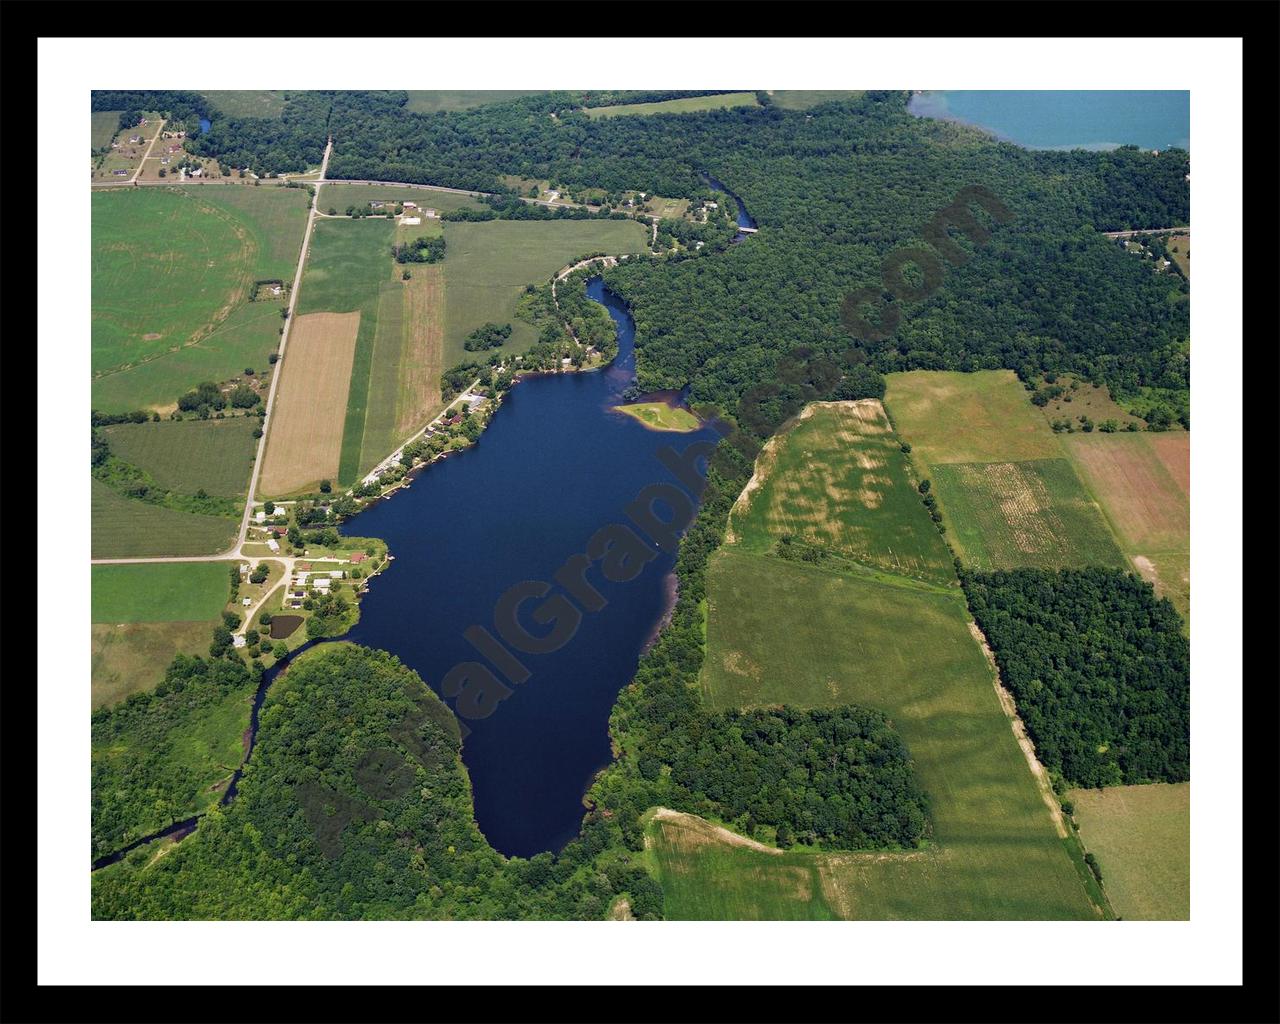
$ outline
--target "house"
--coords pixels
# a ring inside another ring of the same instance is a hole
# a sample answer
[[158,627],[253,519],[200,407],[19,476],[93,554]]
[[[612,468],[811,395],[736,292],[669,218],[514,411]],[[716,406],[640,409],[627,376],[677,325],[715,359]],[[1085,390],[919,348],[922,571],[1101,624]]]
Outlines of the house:
[[411,201],[407,201],[402,204],[405,209],[417,209],[416,203]]
[[312,583],[314,587],[320,590],[327,590],[330,586],[332,581],[328,576],[321,576],[313,580]]
[[237,634],[232,637],[233,643],[233,647],[237,648],[243,648],[247,645],[247,641],[245,635]]
[[277,541],[273,538],[267,540],[266,543],[269,549],[273,552],[279,552],[280,547]]
[[371,201],[369,205],[373,209],[380,209],[384,207],[384,202],[380,201]]
[[255,521],[259,524],[265,523],[266,514],[264,510],[260,509],[255,513]]
[[123,176],[129,173],[126,169],[117,169],[112,172],[114,176]]
[[718,209],[718,204],[713,201],[707,201],[704,205],[707,209],[714,210]]
[[429,208],[424,208],[421,212],[428,218],[439,219],[439,214],[437,210]]
[[203,173],[203,168],[195,168],[189,172],[191,177],[201,177]]
[[281,526],[277,525],[272,527],[272,532],[279,536],[283,536],[287,534],[288,530],[286,526]]
[[560,193],[555,190],[548,190],[546,194],[548,201],[554,201],[560,197]]
[[345,571],[341,570],[335,570],[329,572],[329,577],[332,579],[341,579],[345,577]]
[[360,563],[366,560],[367,556],[362,552],[355,552],[351,554],[349,561],[354,564]]
[[252,600],[249,596],[242,599],[242,606],[248,607],[252,605]]

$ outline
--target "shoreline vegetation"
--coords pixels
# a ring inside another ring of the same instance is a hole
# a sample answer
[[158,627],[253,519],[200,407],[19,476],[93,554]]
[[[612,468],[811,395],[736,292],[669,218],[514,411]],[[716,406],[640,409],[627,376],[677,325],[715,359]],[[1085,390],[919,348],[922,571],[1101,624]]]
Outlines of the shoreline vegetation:
[[696,416],[684,407],[658,401],[633,403],[615,406],[614,411],[624,414],[639,422],[648,429],[657,431],[687,433],[700,429],[701,423]]

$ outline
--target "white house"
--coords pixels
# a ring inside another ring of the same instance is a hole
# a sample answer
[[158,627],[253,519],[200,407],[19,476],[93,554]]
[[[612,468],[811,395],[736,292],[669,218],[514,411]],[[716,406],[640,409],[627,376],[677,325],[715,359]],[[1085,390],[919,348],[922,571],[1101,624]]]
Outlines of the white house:
[[265,510],[259,509],[255,515],[255,521],[260,524],[264,523],[266,518]]
[[279,543],[273,538],[269,538],[266,542],[269,549],[273,552],[278,552],[280,549]]
[[252,603],[252,599],[248,597],[242,598],[242,606],[249,607]]
[[246,637],[240,634],[235,634],[232,639],[234,648],[242,648],[246,646],[247,642]]
[[315,588],[322,590],[328,590],[331,584],[331,579],[325,575],[314,579],[312,582]]
[[409,209],[417,209],[416,203],[411,201],[407,201],[402,204],[404,208]]
[[341,570],[329,571],[329,577],[333,579],[341,579],[345,577],[345,572]]

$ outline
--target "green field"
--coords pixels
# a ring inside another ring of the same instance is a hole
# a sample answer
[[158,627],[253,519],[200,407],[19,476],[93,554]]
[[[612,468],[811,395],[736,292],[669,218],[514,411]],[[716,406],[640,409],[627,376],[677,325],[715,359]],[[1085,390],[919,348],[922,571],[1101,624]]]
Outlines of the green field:
[[222,113],[233,118],[279,118],[283,113],[285,105],[285,90],[215,90],[202,92],[203,96]]
[[116,704],[133,693],[152,689],[160,683],[168,666],[177,654],[207,656],[213,629],[220,619],[185,622],[98,623],[91,626],[91,701],[93,709]]
[[258,416],[236,416],[223,419],[168,421],[120,424],[99,428],[113,454],[144,470],[161,486],[187,494],[203,489],[212,496],[240,497],[246,494],[256,444],[253,433],[259,426]]
[[279,342],[279,302],[248,302],[254,279],[292,280],[305,223],[307,198],[304,190],[206,186],[199,188],[146,188],[95,192],[92,197],[92,324],[91,333],[92,399],[94,407],[106,411],[126,411],[142,407],[171,408],[179,394],[203,380],[222,381],[240,373],[245,366],[263,367]]
[[125,565],[92,565],[92,622],[97,623],[172,622],[217,619],[229,597],[229,568],[234,562],[169,563]]
[[1098,860],[1105,890],[1117,915],[1129,920],[1190,920],[1190,783],[1110,787],[1106,789],[1074,790],[1070,794],[1082,841]]
[[635,403],[616,407],[617,411],[632,417],[652,429],[665,431],[688,432],[698,430],[700,421],[686,409],[663,402],[650,403]]
[[96,111],[91,113],[91,149],[96,151],[110,144],[114,139],[117,133],[121,111]]
[[902,439],[912,445],[912,457],[919,475],[929,479],[957,555],[977,569],[1005,569],[1027,566],[1050,568],[1091,565],[1127,567],[1101,509],[1079,479],[1060,440],[1029,400],[1029,394],[1011,371],[953,372],[915,371],[887,375],[885,405]]
[[466,336],[487,322],[513,324],[512,334],[501,351],[521,352],[535,343],[538,331],[531,325],[515,319],[516,303],[526,283],[543,284],[557,271],[580,257],[597,252],[615,254],[645,252],[649,238],[643,225],[631,220],[565,220],[539,221],[448,222],[445,226],[447,253],[443,263],[446,299],[446,316],[444,336],[444,364],[446,368],[476,357],[462,348]]
[[769,90],[774,104],[782,109],[797,110],[807,109],[824,103],[837,102],[858,98],[863,94],[864,90]]
[[390,202],[400,204],[408,201],[416,203],[419,208],[431,208],[443,213],[465,208],[479,209],[485,206],[477,196],[418,187],[409,188],[403,187],[334,183],[326,183],[320,191],[320,211],[327,213],[331,207],[339,214],[344,214],[348,205],[361,207],[374,201]]
[[488,104],[507,101],[530,95],[536,95],[543,90],[408,90],[408,101],[405,109],[417,113],[434,113],[442,111],[464,110]]
[[604,107],[585,108],[585,113],[592,118],[633,115],[677,114],[744,106],[759,106],[754,92],[735,92],[683,98],[655,102],[616,105]]
[[1070,462],[1060,458],[1009,463],[935,464],[933,481],[954,548],[967,565],[983,570],[1035,567],[1049,569],[1096,565],[1128,569],[1096,502],[1084,489]]
[[[399,303],[384,296],[393,291],[398,298],[402,288],[391,251],[396,225],[382,218],[356,220],[321,220],[316,223],[296,313],[360,311],[361,315],[352,367],[338,476],[339,484],[350,484],[359,477],[362,467],[370,466],[389,452],[363,454],[364,440],[374,362],[374,351],[379,333],[388,338],[387,327],[379,325],[379,312],[386,312],[400,324]],[[380,362],[378,379],[399,369],[394,361],[389,368]]]
[[771,440],[758,459],[756,476],[732,511],[729,533],[747,550],[766,552],[784,535],[885,571],[954,585],[952,558],[941,537],[926,516],[906,458],[877,400],[856,402],[810,404],[787,431]]
[[123,558],[157,556],[185,556],[217,554],[229,548],[235,541],[239,526],[237,519],[195,514],[152,505],[120,494],[100,480],[91,479],[91,557],[96,558]]
[[[666,892],[666,917],[679,919],[802,918],[883,919],[1096,919],[1104,916],[1101,897],[1047,790],[1033,774],[996,689],[994,669],[973,635],[964,596],[936,564],[934,580],[886,571],[890,551],[925,551],[936,531],[919,499],[897,502],[888,496],[909,483],[904,465],[866,466],[868,452],[893,453],[875,402],[819,404],[756,463],[769,469],[760,495],[753,496],[751,515],[731,514],[731,538],[710,560],[707,582],[706,655],[700,679],[706,702],[716,710],[786,703],[806,708],[854,704],[884,712],[909,749],[919,782],[930,798],[935,840],[929,849],[907,853],[766,853],[659,820],[649,825],[650,854]],[[771,487],[786,498],[780,510],[829,491],[831,480],[861,481],[866,468],[886,476],[879,516],[858,514],[852,506],[831,517],[838,529],[825,546],[855,552],[860,565],[837,557],[813,565],[768,553],[782,531],[792,529],[783,519],[760,512]],[[861,429],[853,429],[847,414],[861,410]]]

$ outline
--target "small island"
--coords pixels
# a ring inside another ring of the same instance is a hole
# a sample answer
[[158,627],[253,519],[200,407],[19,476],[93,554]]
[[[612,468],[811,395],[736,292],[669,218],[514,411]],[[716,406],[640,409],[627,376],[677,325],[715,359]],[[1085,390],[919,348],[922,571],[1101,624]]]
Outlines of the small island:
[[690,432],[699,429],[701,423],[693,414],[683,407],[670,405],[664,402],[648,402],[616,406],[616,411],[632,416],[650,429],[680,432]]

